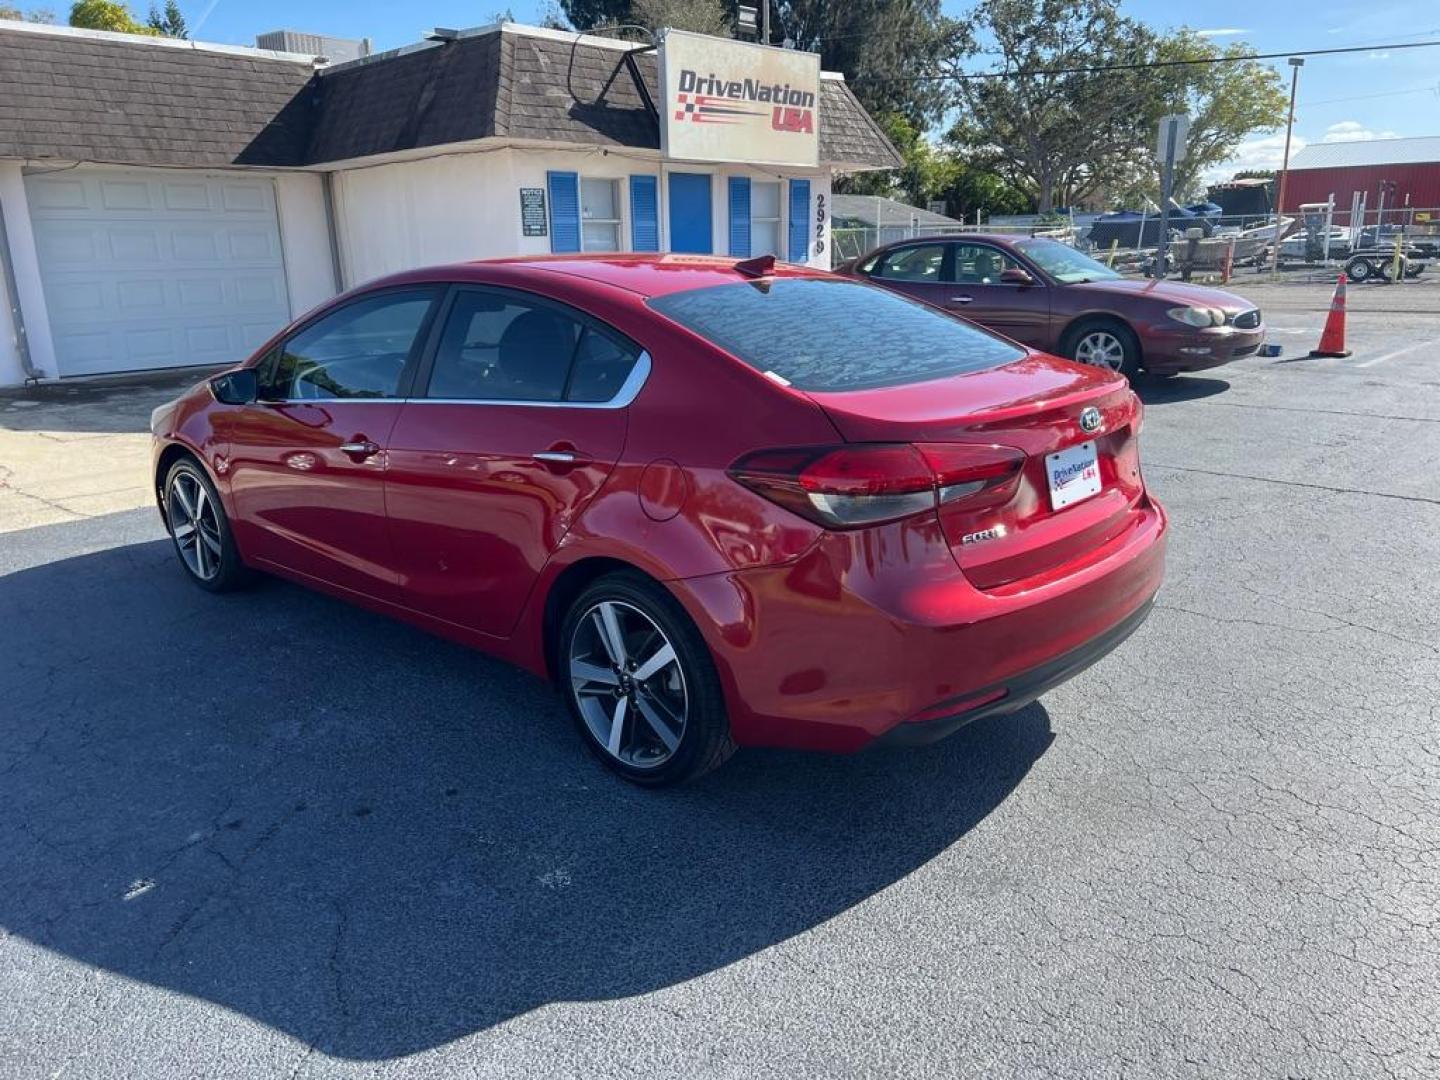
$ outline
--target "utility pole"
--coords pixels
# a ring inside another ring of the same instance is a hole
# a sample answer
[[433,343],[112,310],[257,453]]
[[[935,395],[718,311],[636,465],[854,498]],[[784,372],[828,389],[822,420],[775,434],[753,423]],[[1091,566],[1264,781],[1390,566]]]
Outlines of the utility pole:
[[[1187,114],[1180,113],[1165,116],[1160,119],[1157,143],[1157,158],[1161,166],[1162,183],[1159,232],[1152,276],[1157,279],[1164,279],[1168,244],[1169,210],[1173,195],[1174,166],[1176,161],[1185,158],[1185,146],[1188,135],[1189,119]],[[1144,218],[1143,213],[1140,234],[1137,238],[1137,247],[1143,246]]]
[[762,10],[762,18],[761,41],[763,45],[771,45],[770,0],[761,0]]
[[1271,275],[1272,279],[1278,278],[1278,268],[1283,222],[1282,213],[1285,201],[1286,185],[1288,177],[1288,166],[1295,113],[1295,104],[1299,70],[1305,63],[1304,57],[1290,57],[1288,62],[1292,69],[1292,80],[1282,165],[1279,179],[1277,196],[1275,236],[1273,245]]

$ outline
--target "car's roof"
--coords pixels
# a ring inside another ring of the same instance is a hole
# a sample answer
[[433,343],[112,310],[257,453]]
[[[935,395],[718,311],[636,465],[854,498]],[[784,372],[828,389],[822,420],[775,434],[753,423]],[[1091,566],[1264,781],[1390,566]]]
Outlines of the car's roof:
[[[617,288],[648,298],[679,291],[755,280],[757,274],[745,261],[722,257],[696,255],[627,253],[600,255],[551,255],[484,260],[430,267],[406,272],[373,284],[390,285],[423,281],[448,281],[517,284],[527,279],[534,281],[559,275]],[[830,278],[828,272],[777,261],[762,276],[777,278]]]
[[1030,240],[1031,236],[1013,236],[1004,234],[977,232],[965,232],[961,233],[949,233],[906,238],[889,242],[873,250],[887,249],[908,245],[920,245],[944,242],[982,242],[1003,245],[1009,245],[1018,240]]

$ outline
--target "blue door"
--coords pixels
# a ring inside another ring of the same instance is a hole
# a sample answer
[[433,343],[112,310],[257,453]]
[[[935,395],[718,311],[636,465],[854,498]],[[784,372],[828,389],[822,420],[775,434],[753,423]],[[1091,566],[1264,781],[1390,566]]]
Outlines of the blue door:
[[713,228],[710,174],[672,173],[669,178],[670,251],[681,253],[713,254]]

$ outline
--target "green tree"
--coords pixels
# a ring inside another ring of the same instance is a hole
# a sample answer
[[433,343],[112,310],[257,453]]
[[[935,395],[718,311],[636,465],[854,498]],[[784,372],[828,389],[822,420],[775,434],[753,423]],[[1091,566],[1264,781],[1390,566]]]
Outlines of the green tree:
[[776,0],[772,9],[772,39],[787,40],[797,49],[820,53],[822,68],[842,72],[851,90],[872,115],[899,113],[921,128],[938,118],[948,104],[944,82],[915,76],[934,75],[943,56],[955,61],[974,49],[967,25],[941,17],[939,0]]
[[930,142],[920,127],[902,113],[892,112],[876,117],[877,122],[900,154],[905,164],[899,169],[866,172],[836,179],[836,191],[843,194],[876,195],[900,200],[915,206],[922,206],[949,186],[957,166],[955,159],[946,151]]
[[633,0],[630,15],[632,21],[656,32],[665,27],[724,37],[731,36],[733,31],[727,4],[722,0]]
[[0,3],[0,20],[22,21],[39,24],[53,24],[56,16],[52,10],[44,8],[38,8],[26,10],[7,4]]
[[125,4],[119,0],[77,0],[70,10],[69,25],[75,27],[154,36],[159,32],[139,22],[134,18]]
[[188,39],[188,26],[175,0],[166,0],[162,11],[153,2],[148,12],[147,25],[150,29],[163,36],[179,39]]
[[538,17],[538,24],[543,27],[551,29],[564,30],[572,29],[565,16],[557,0],[545,0]]
[[1161,83],[1157,114],[1149,118],[1158,125],[1159,115],[1170,112],[1187,112],[1191,119],[1184,159],[1176,164],[1174,181],[1177,192],[1195,188],[1204,172],[1228,159],[1243,140],[1256,131],[1276,128],[1285,122],[1288,100],[1281,75],[1269,66],[1249,58],[1255,50],[1239,42],[1223,49],[1187,28],[1160,40],[1156,58],[1163,60],[1207,60],[1222,57],[1233,58],[1233,63],[1206,63],[1157,69]]
[[575,29],[583,31],[606,25],[613,25],[633,22],[631,10],[632,6],[631,0],[560,0],[564,16]]
[[[978,166],[994,170],[1009,184],[1033,196],[1040,213],[1073,202],[1122,173],[1148,141],[1146,126],[1157,96],[1151,71],[1085,71],[1098,66],[1144,62],[1155,57],[1156,37],[1148,28],[1120,14],[1116,0],[983,0],[973,14],[977,35],[990,40],[1000,60],[990,69],[995,77],[958,79],[952,102],[962,117],[952,128],[948,140]],[[960,73],[963,54],[948,61],[949,71]]]
[[878,116],[877,121],[903,158],[905,164],[899,169],[862,173],[839,178],[836,183],[837,193],[871,195],[893,198],[921,208],[936,199],[946,204],[946,213],[963,220],[972,220],[976,211],[1002,214],[1023,213],[1033,209],[1031,200],[991,170],[966,160],[948,146],[936,144],[918,127],[900,113]]

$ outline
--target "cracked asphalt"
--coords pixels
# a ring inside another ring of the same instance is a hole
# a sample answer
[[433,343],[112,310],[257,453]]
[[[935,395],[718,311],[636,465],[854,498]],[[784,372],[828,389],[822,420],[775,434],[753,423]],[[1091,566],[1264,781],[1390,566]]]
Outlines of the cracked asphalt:
[[1288,355],[1145,387],[1144,472],[1174,518],[1168,580],[1152,619],[1115,654],[1017,716],[984,721],[935,747],[838,758],[747,752],[697,785],[664,794],[632,790],[587,759],[550,690],[530,677],[393,623],[278,582],[217,599],[186,584],[150,508],[109,514],[69,502],[66,519],[0,534],[0,1075],[20,1077],[1046,1077],[1430,1078],[1440,1074],[1440,574],[1440,290],[1351,290],[1350,360],[1297,360],[1314,343],[1327,290],[1254,289]]

